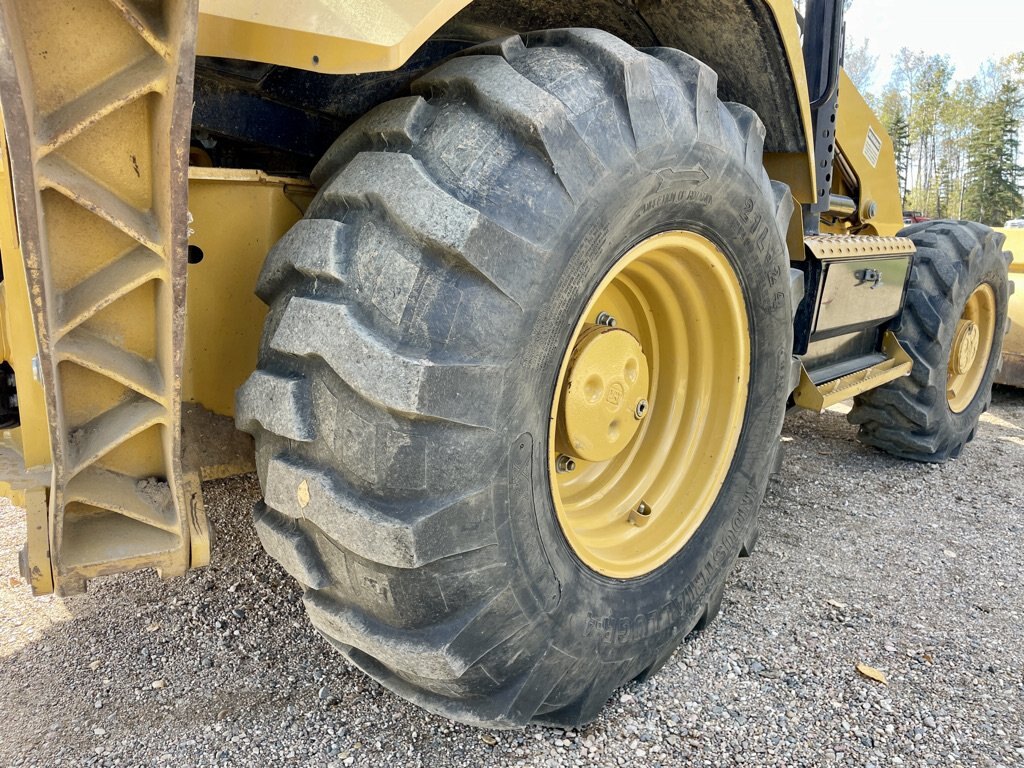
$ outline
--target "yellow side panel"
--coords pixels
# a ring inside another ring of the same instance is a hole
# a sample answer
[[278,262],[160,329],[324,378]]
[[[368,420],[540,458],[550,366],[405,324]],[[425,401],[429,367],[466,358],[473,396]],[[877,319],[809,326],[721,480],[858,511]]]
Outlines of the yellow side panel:
[[1007,237],[1003,248],[1013,254],[1009,277],[1012,285],[1015,289],[1009,300],[1009,313],[1007,334],[1003,343],[1002,368],[997,373],[995,378],[997,382],[1024,388],[1024,229],[1008,229],[996,228]]
[[859,191],[856,195],[860,207],[858,214],[861,221],[870,226],[873,231],[860,233],[893,236],[903,228],[901,203],[899,195],[897,172],[892,142],[878,118],[867,104],[844,70],[840,72],[839,99],[836,133],[837,147],[857,177]]
[[197,54],[273,63],[330,74],[350,74],[391,70],[400,66],[438,29],[471,0],[302,0],[262,2],[251,0],[201,0],[197,47]]
[[255,368],[258,346],[267,308],[253,293],[267,251],[303,215],[296,202],[308,198],[312,188],[293,180],[271,177],[258,171],[192,167],[189,175],[189,210],[192,216],[190,245],[203,251],[202,261],[188,265],[185,361],[182,401],[199,403],[217,414],[234,416],[234,392]]
[[1001,233],[1006,237],[1003,249],[1011,253],[1013,258],[1010,267],[1010,273],[1024,273],[1024,228],[995,228],[996,231]]

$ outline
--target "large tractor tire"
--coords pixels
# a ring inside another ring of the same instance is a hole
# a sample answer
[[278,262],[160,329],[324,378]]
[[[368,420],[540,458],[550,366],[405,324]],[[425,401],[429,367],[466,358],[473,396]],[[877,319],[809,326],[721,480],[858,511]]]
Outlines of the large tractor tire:
[[899,234],[912,240],[917,248],[902,315],[893,331],[914,362],[910,375],[856,397],[848,419],[859,427],[858,437],[862,442],[903,458],[939,464],[959,455],[964,445],[974,437],[979,418],[990,406],[992,382],[999,364],[1007,319],[1009,254],[1002,253],[1003,236],[983,225],[970,222],[939,220],[915,224]]
[[593,719],[616,687],[656,670],[695,626],[715,615],[727,573],[757,537],[757,513],[776,454],[788,391],[792,338],[785,230],[793,208],[787,188],[771,184],[762,167],[763,125],[749,108],[717,100],[715,72],[674,49],[639,51],[602,31],[559,30],[500,40],[448,61],[413,85],[413,95],[375,108],[337,140],[312,174],[320,190],[302,221],[271,250],[257,292],[271,306],[257,370],[238,393],[238,425],[256,436],[258,470],[265,497],[254,515],[265,548],[302,584],[311,622],[357,666],[395,692],[434,712],[475,725],[514,727],[534,722],[573,726]]

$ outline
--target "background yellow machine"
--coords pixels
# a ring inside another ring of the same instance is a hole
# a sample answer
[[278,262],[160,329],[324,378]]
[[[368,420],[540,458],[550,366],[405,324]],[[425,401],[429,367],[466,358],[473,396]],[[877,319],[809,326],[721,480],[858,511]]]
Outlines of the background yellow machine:
[[1013,255],[1009,268],[1010,290],[1009,317],[1006,335],[1004,340],[1001,365],[995,376],[995,382],[1018,387],[1024,387],[1024,228],[996,228],[1005,237],[1004,250]]
[[[728,570],[757,540],[757,507],[781,458],[779,436],[786,407],[821,409],[850,397],[862,441],[911,460],[944,461],[959,454],[988,404],[1007,324],[1009,285],[1001,236],[976,223],[939,221],[902,228],[892,143],[842,69],[842,2],[810,0],[803,19],[788,0],[503,1],[259,0],[4,0],[0,17],[0,94],[5,132],[0,161],[0,420],[0,487],[28,512],[23,567],[36,592],[78,593],[94,577],[148,567],[170,577],[210,560],[201,481],[256,468],[266,497],[253,514],[263,545],[302,586],[312,623],[358,666],[400,694],[446,716],[482,725],[578,724],[594,717],[615,686],[654,673],[686,634],[715,617]],[[1019,323],[1003,377],[1021,376]]]

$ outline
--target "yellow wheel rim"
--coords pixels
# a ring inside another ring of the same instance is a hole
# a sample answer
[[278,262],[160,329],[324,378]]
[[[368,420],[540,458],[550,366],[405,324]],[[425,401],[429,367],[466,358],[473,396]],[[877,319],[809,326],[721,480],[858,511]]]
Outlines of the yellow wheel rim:
[[549,473],[557,519],[570,546],[585,565],[604,576],[623,579],[644,576],[665,563],[685,545],[709,512],[725,480],[737,448],[746,408],[750,361],[748,321],[741,285],[725,254],[707,239],[693,232],[673,231],[655,235],[635,246],[616,263],[594,293],[572,335],[560,366],[549,426]]
[[950,409],[956,413],[963,412],[973,400],[979,389],[987,369],[995,333],[996,304],[994,290],[987,284],[983,283],[976,288],[968,299],[955,331],[948,364],[947,379],[947,399]]

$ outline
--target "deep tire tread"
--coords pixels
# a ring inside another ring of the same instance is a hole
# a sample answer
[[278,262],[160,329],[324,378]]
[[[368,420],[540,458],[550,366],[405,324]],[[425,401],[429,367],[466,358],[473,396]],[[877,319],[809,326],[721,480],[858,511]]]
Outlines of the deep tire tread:
[[308,379],[300,375],[282,375],[259,369],[239,389],[237,396],[236,421],[238,428],[251,433],[260,428],[287,439],[303,442],[311,442],[315,437],[311,414],[311,399]]
[[327,281],[340,285],[344,283],[344,268],[345,254],[349,246],[350,229],[338,221],[329,219],[303,219],[296,223],[270,251],[263,266],[256,287],[256,294],[269,304],[289,278],[296,275],[306,279]]
[[303,530],[298,521],[284,516],[260,502],[254,510],[254,524],[258,535],[266,551],[279,562],[289,574],[305,587],[313,590],[326,588],[331,583],[329,575],[310,536]]
[[[548,169],[540,181],[553,197],[578,198],[616,167],[661,144],[699,141],[736,156],[770,203],[783,240],[794,203],[785,185],[771,184],[761,165],[764,126],[748,108],[718,102],[716,73],[686,53],[660,48],[643,53],[604,33],[588,30],[558,30],[486,43],[452,59],[413,85],[413,96],[374,108],[339,139],[314,170],[313,181],[322,187],[304,222],[273,249],[260,280],[260,296],[273,305],[258,370],[238,394],[239,426],[255,433],[266,505],[256,508],[257,527],[268,551],[306,588],[304,599],[314,624],[360,668],[409,699],[454,719],[500,728],[532,722],[575,726],[594,719],[614,688],[663,664],[690,627],[676,626],[655,658],[628,657],[611,662],[576,657],[546,642],[543,614],[531,614],[520,602],[487,513],[507,490],[486,480],[506,476],[507,451],[495,422],[508,348],[494,354],[471,331],[488,313],[500,319],[489,335],[518,339],[519,325],[537,303],[550,254],[543,229],[518,226],[487,207],[488,200],[451,183],[425,147],[444,110],[462,111],[511,133]],[[370,472],[336,448],[363,438],[338,433],[331,414],[345,407],[363,422],[387,459],[411,443],[428,445],[427,460],[464,466],[451,435],[473,436],[478,462],[463,474],[460,494],[399,476],[401,496],[389,501],[389,469],[401,475],[402,462],[380,459]],[[420,344],[404,334],[411,318],[405,309],[433,278],[461,274],[458,290],[471,297],[452,318],[444,345]],[[569,106],[553,92],[553,71],[531,66],[534,52],[584,60],[603,74],[607,83],[591,104]],[[381,241],[417,252],[402,257],[408,296],[379,296],[383,309],[365,309],[374,273],[399,261],[381,261]],[[623,145],[600,144],[593,113],[612,104]],[[733,555],[749,554],[757,535],[755,494],[749,523]],[[718,588],[689,623],[714,619],[722,596]],[[512,262],[506,252],[526,255]]]
[[[536,287],[527,283],[525,292],[513,269],[537,271],[545,256],[543,249],[524,235],[511,232],[476,209],[461,202],[434,181],[420,162],[410,154],[385,152],[365,152],[357,155],[332,178],[332,183],[322,191],[310,208],[315,216],[321,210],[327,215],[331,210],[357,208],[363,205],[375,205],[385,210],[390,220],[400,226],[415,240],[442,251],[486,279],[505,296],[519,303],[527,299]],[[499,256],[509,250],[530,254],[524,263],[512,265]]]
[[[376,502],[346,486],[333,474],[298,462],[286,456],[270,459],[264,482],[266,501],[282,515],[294,519],[304,519],[317,526],[332,541],[343,542],[345,549],[373,562],[397,568],[418,568],[440,559],[474,551],[495,544],[494,537],[480,526],[478,508],[489,503],[489,489],[483,488],[456,498],[423,499],[415,505]],[[304,482],[306,487],[301,497],[296,491]]]
[[[360,395],[390,412],[406,415],[446,420],[470,426],[490,427],[493,417],[493,395],[501,377],[501,369],[464,361],[435,361],[403,355],[391,342],[360,321],[347,304],[298,296],[291,298],[270,341],[270,348],[277,352],[302,358],[318,358]],[[451,396],[459,391],[472,405],[456,402]],[[378,376],[375,371],[388,371],[385,377]]]
[[318,187],[324,187],[334,174],[361,152],[372,151],[407,151],[411,149],[434,117],[434,111],[421,96],[415,95],[410,97],[396,99],[379,105],[357,120],[328,150],[311,173],[311,180]]
[[524,144],[538,151],[550,165],[569,197],[575,201],[583,198],[590,183],[605,172],[602,162],[576,131],[562,102],[518,73],[506,59],[493,56],[462,56],[449,61],[418,80],[414,88],[422,93],[464,96],[481,111],[502,125],[509,126]]

